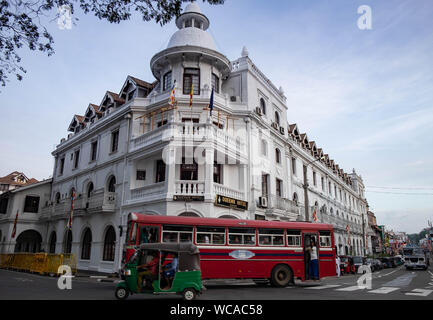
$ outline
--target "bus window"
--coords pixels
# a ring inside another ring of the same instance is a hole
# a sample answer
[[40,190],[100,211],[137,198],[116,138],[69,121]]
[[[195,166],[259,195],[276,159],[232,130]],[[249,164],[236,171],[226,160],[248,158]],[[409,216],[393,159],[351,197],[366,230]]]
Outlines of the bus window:
[[196,230],[196,243],[199,244],[220,244],[220,245],[225,243],[225,228],[223,227],[197,227]]
[[280,229],[259,229],[259,245],[267,246],[265,245],[274,246],[283,246],[284,244],[284,230]]
[[147,226],[141,226],[140,228],[140,232],[139,243],[157,243],[158,241],[159,231],[159,227]]
[[137,235],[137,223],[133,223],[132,232],[130,239],[130,244],[135,245],[136,245]]
[[167,226],[163,226],[163,231],[162,242],[192,242],[193,228],[192,226],[171,226],[165,225]]
[[287,246],[297,246],[297,247],[301,246],[301,232],[299,231],[287,230]]
[[319,233],[320,247],[331,247],[331,232],[329,231],[320,231]]
[[232,245],[255,245],[256,240],[255,239],[255,231],[257,231],[253,228],[230,228],[228,229],[229,237],[229,244]]

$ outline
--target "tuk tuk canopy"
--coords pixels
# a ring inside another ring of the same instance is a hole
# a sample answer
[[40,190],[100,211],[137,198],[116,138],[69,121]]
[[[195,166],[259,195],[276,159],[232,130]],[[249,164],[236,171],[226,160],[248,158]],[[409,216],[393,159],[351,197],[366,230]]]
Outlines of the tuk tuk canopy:
[[178,271],[193,271],[200,270],[200,255],[198,247],[190,243],[145,243],[135,247],[137,251],[154,250],[172,253],[178,255]]

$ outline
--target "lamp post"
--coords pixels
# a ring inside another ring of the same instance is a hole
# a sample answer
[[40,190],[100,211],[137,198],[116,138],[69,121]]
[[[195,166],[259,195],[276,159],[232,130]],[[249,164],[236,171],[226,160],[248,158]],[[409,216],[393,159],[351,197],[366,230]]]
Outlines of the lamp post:
[[304,180],[303,189],[304,187],[304,197],[305,215],[305,221],[309,222],[309,214],[308,195],[308,187],[307,172],[307,168],[308,166],[316,161],[322,160],[324,158],[318,158],[314,160],[309,162],[303,166]]

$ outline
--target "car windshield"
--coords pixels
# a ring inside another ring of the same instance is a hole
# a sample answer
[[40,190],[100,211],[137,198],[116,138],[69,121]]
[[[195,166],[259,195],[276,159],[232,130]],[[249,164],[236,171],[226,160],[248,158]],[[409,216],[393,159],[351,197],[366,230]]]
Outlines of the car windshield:
[[362,257],[353,257],[353,262],[356,263],[362,263]]
[[347,257],[340,257],[341,262],[345,262],[349,259]]

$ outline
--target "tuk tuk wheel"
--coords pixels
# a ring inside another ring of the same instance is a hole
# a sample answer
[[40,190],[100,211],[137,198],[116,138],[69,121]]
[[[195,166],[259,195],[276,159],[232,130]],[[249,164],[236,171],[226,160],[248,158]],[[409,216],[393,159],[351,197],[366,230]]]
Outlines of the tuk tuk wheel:
[[194,300],[196,296],[196,291],[192,288],[188,288],[184,290],[182,294],[184,300],[189,301]]
[[121,287],[117,287],[115,291],[115,297],[120,300],[125,300],[129,295],[129,291],[126,289]]

